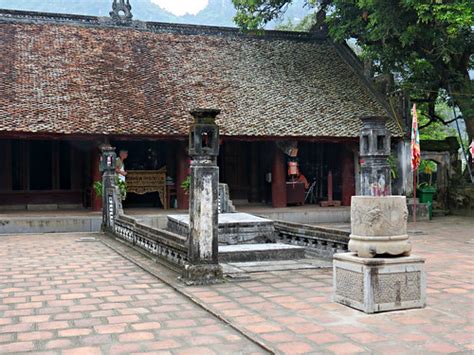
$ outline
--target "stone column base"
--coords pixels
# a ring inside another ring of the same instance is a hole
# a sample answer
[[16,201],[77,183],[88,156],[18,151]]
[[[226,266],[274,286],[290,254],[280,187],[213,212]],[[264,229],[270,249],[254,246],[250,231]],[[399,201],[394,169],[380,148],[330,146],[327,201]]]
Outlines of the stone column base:
[[414,256],[410,256],[387,258],[358,258],[355,253],[340,253],[333,256],[333,301],[369,313],[417,308],[424,308],[426,300],[426,275],[424,271],[424,259]]
[[186,265],[183,271],[181,279],[186,285],[203,285],[214,284],[223,282],[223,271],[221,266],[217,264],[198,264],[196,265]]

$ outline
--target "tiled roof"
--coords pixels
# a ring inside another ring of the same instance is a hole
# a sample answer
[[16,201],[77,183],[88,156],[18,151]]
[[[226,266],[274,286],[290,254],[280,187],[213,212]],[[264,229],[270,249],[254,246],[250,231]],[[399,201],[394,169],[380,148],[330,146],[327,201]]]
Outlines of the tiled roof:
[[[308,35],[294,36],[273,33],[260,36],[242,35],[235,30],[221,30],[203,27],[206,31],[185,32],[182,26],[167,25],[161,30],[90,25],[68,24],[53,22],[2,20],[0,12],[0,112],[0,132],[28,132],[70,134],[100,134],[154,136],[186,136],[191,117],[188,110],[198,107],[212,107],[221,109],[219,122],[223,134],[229,136],[357,137],[361,123],[359,118],[363,116],[388,116],[387,111],[338,53],[334,45],[327,40]],[[393,133],[400,132],[392,118],[388,124]]]

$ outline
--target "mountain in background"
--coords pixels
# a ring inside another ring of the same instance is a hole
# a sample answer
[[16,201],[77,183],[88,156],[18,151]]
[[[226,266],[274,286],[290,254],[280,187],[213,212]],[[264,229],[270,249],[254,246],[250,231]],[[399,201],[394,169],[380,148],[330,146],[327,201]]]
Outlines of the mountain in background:
[[[231,0],[209,0],[208,6],[196,15],[176,16],[148,0],[131,0],[132,12],[135,20],[177,23],[184,23],[202,25],[226,26],[235,27],[233,20],[236,11],[234,8]],[[47,12],[77,14],[95,16],[108,16],[111,9],[112,0],[0,0],[0,8],[7,9]],[[303,6],[305,0],[295,0],[285,14],[284,18],[277,22],[273,22],[267,25],[269,29],[273,28],[281,22],[286,22],[289,20],[294,23],[298,22],[311,12],[311,9]]]

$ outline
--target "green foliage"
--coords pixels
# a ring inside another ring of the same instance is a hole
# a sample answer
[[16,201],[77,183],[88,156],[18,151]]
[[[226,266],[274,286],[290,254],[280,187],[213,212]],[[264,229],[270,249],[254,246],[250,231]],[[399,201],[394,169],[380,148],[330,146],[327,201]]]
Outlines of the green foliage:
[[309,15],[304,17],[301,21],[297,23],[293,23],[290,19],[286,20],[288,21],[277,26],[276,27],[275,29],[282,31],[308,32],[311,28],[316,23],[316,19],[314,15]]
[[116,180],[116,185],[118,186],[120,193],[123,199],[124,198],[125,198],[127,191],[127,186],[126,182],[121,180],[117,177]]
[[187,195],[189,192],[189,191],[191,183],[191,177],[189,174],[183,181],[181,185],[182,188],[185,192]]
[[[452,128],[445,125],[439,121],[431,122],[428,126],[420,129],[420,140],[443,140],[450,136],[457,136],[456,130]],[[446,121],[450,119],[449,113],[450,109],[445,102],[441,102],[436,105],[436,114],[441,118]],[[419,119],[419,126],[422,127],[428,124],[429,118],[422,112],[426,112],[426,108],[422,105],[420,105],[421,110],[419,109],[417,110]]]
[[437,171],[437,166],[435,162],[430,160],[422,160],[420,163],[419,169],[418,169],[419,171],[427,174],[431,174],[436,171]]
[[437,166],[435,162],[430,160],[422,160],[418,169],[419,174],[420,173],[428,176],[428,180],[429,181],[418,184],[418,188],[428,187],[429,186],[433,186],[432,176],[433,172],[437,172]]
[[95,193],[98,197],[102,197],[103,193],[103,186],[102,181],[95,181],[93,184],[93,186]]
[[394,154],[392,153],[388,158],[387,160],[390,168],[391,178],[394,179],[398,178],[398,171],[397,160]]
[[[127,190],[127,186],[126,182],[122,181],[117,177],[115,182],[119,189],[120,193],[123,198],[126,196]],[[102,181],[94,181],[93,186],[94,190],[97,196],[102,197],[103,195],[103,186]]]

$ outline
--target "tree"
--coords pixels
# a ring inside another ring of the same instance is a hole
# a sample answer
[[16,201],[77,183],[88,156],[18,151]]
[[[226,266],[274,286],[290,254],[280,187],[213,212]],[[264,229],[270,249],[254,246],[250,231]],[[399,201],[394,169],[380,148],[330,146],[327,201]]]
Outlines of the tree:
[[[316,0],[307,0],[307,5],[320,8],[329,14],[326,20],[330,35],[336,42],[353,38],[362,49],[362,56],[372,61],[375,72],[396,74],[400,87],[406,90],[415,101],[426,103],[429,122],[445,122],[435,111],[435,104],[443,96],[448,96],[462,112],[470,140],[474,137],[474,82],[469,79],[469,70],[474,68],[473,50],[474,46],[473,21],[474,1],[467,0],[320,0],[318,5]],[[247,31],[261,28],[269,21],[282,15],[291,0],[232,0],[238,12],[234,19],[239,26]]]

